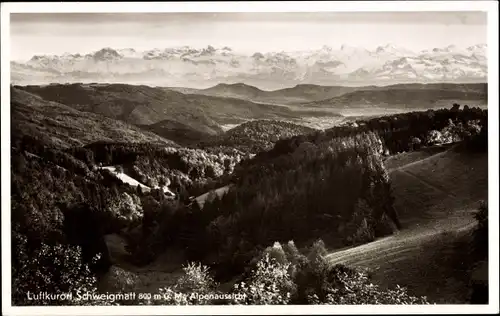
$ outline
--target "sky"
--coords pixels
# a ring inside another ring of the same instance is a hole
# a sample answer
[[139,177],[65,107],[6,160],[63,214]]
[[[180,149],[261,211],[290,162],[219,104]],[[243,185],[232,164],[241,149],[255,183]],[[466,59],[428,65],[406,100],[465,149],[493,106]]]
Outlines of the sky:
[[132,48],[139,50],[187,45],[199,48],[208,46],[221,47],[227,46],[245,53],[318,49],[325,45],[338,48],[343,44],[371,49],[387,44],[392,44],[416,51],[451,45],[466,47],[487,42],[487,32],[486,13],[480,12],[320,12],[312,13],[301,12],[297,13],[14,13],[10,14],[11,60],[27,60],[38,54],[89,53],[105,47],[119,48]]

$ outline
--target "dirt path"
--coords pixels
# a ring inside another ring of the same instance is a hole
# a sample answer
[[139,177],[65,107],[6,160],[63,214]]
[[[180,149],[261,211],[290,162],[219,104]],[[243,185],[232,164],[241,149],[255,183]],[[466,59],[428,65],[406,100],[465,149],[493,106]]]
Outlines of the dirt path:
[[409,171],[402,168],[398,170],[401,171],[407,174],[421,182],[430,187],[438,191],[442,192],[447,195],[453,198],[456,198],[456,195],[445,188],[438,186],[430,182],[424,178],[414,173]]
[[400,170],[404,168],[408,168],[418,164],[420,164],[428,160],[430,160],[438,158],[443,156],[455,148],[456,148],[457,145],[454,145],[448,149],[433,155],[417,160],[405,165],[391,169],[389,172],[396,170]]
[[471,217],[469,218],[464,218],[460,221],[451,222],[444,220],[439,221],[431,225],[423,226],[416,226],[412,228],[400,231],[390,236],[382,238],[366,244],[332,253],[327,256],[331,263],[352,265],[369,267],[370,263],[376,261],[384,261],[389,257],[393,257],[404,252],[411,252],[412,248],[424,244],[428,241],[437,238],[448,233],[458,233],[468,231],[477,225],[474,219]]

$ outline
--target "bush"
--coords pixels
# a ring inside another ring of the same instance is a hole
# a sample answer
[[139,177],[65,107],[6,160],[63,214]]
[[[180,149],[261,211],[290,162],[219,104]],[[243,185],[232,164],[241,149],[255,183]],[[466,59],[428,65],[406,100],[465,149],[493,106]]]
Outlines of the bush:
[[256,305],[283,304],[288,304],[295,290],[295,286],[288,271],[290,264],[278,262],[275,258],[271,258],[267,252],[262,260],[258,262],[256,268],[247,282],[241,282],[234,287],[234,292],[240,294],[241,298],[233,300],[233,304]]
[[[264,255],[258,262],[256,268],[246,280],[235,285],[233,293],[241,294],[241,299],[231,301],[235,304],[355,304],[430,304],[425,297],[414,297],[408,294],[405,288],[398,286],[393,289],[384,290],[371,283],[368,272],[339,265],[331,266],[325,257],[326,250],[322,241],[318,239],[309,250],[307,257],[300,254],[293,242],[289,242],[283,250],[278,242],[272,247],[265,250]],[[278,254],[279,260],[271,256],[271,254]],[[283,252],[288,257],[283,261]]]
[[[383,290],[370,282],[368,272],[354,269],[339,265],[331,266],[325,257],[326,251],[322,241],[315,242],[308,252],[308,257],[299,252],[292,240],[283,247],[278,243],[264,250],[259,256],[254,268],[249,275],[235,285],[229,293],[220,292],[217,285],[209,273],[209,268],[200,264],[191,263],[184,267],[184,275],[180,277],[174,286],[159,289],[163,300],[143,300],[138,304],[175,305],[202,305],[222,303],[223,304],[252,305],[297,304],[429,304],[425,297],[411,297],[404,288],[398,286],[394,289]],[[223,296],[224,300],[216,298]]]
[[215,282],[209,273],[209,268],[198,263],[190,263],[182,269],[186,273],[179,280],[177,284],[177,288],[182,291],[188,292],[191,291],[196,291],[206,293],[215,288]]
[[213,304],[215,300],[209,297],[208,294],[218,294],[217,285],[209,273],[209,268],[198,263],[190,263],[183,267],[184,274],[181,276],[173,287],[168,287],[160,288],[158,292],[162,295],[162,300],[148,301],[141,302],[141,304],[148,305],[152,304],[159,305],[204,305]]
[[416,304],[420,305],[429,303],[425,297],[413,297],[408,294],[406,289],[397,285],[395,289],[390,289],[384,290],[370,282],[367,272],[358,271],[341,266],[336,266],[331,268],[330,275],[333,275],[333,283],[331,279],[330,282],[336,285],[335,287],[328,287],[326,291],[325,299],[320,299],[316,293],[307,297],[310,304],[356,305],[377,304],[391,305],[410,304]]
[[[12,287],[13,291],[13,305],[82,305],[107,304],[96,300],[82,301],[78,300],[77,294],[90,293],[88,294],[97,293],[97,280],[95,276],[91,271],[88,265],[83,263],[81,248],[69,246],[61,244],[51,245],[43,244],[37,249],[33,251],[29,251],[27,247],[27,240],[23,235],[14,235],[15,243],[15,251],[12,277],[13,281]],[[67,300],[63,299],[45,300],[46,299],[34,300],[29,298],[28,293],[40,293],[44,292],[55,295],[71,293],[72,297]]]

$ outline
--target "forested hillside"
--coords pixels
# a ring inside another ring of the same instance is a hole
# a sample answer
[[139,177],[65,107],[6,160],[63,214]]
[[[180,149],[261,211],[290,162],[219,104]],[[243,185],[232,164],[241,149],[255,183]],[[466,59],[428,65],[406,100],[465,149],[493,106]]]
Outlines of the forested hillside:
[[292,152],[302,143],[306,142],[319,143],[334,138],[351,136],[373,131],[379,136],[382,142],[385,155],[408,151],[423,146],[454,142],[468,139],[481,132],[485,133],[487,129],[482,127],[487,126],[487,111],[476,107],[472,108],[467,106],[460,110],[460,104],[454,104],[452,109],[429,110],[420,112],[412,112],[374,118],[367,120],[360,120],[347,124],[307,135],[299,135],[286,139],[278,141],[272,150],[261,152],[249,163],[253,164],[266,159],[288,154]]
[[[373,296],[365,297],[361,293],[369,288],[365,276],[344,267],[329,267],[321,258],[325,249],[335,249],[367,242],[394,232],[400,225],[392,191],[392,184],[384,163],[385,156],[445,143],[463,142],[467,151],[483,151],[487,150],[487,111],[469,107],[462,109],[457,105],[450,109],[402,114],[362,121],[324,131],[316,131],[282,123],[251,122],[229,133],[228,144],[197,149],[172,146],[170,142],[130,142],[116,139],[94,142],[87,138],[75,141],[68,127],[42,131],[47,137],[26,133],[12,138],[12,227],[14,297],[15,304],[31,304],[25,300],[27,291],[72,292],[83,289],[97,292],[96,281],[102,278],[113,264],[104,236],[113,233],[126,240],[130,263],[136,265],[148,264],[165,252],[184,248],[187,260],[199,262],[210,267],[216,282],[247,280],[248,286],[258,286],[274,273],[283,272],[283,278],[275,279],[281,290],[261,293],[257,302],[287,303],[328,302],[371,302],[378,297],[383,303],[400,297],[404,302],[421,302],[405,293],[371,289]],[[209,190],[231,184],[227,194],[206,202],[202,209],[192,198]],[[152,189],[147,191],[123,182],[111,172],[101,167],[111,166]],[[329,290],[351,286],[349,282],[356,282],[354,297],[336,296]],[[185,283],[196,273],[207,274],[195,266],[186,268]],[[29,95],[35,103],[75,112],[52,102],[48,105],[36,97]],[[320,238],[324,243],[316,243],[307,257],[299,254]],[[13,131],[26,121],[17,118],[13,120]],[[166,186],[175,194],[171,196],[159,188]],[[276,251],[266,247],[276,242],[280,243]],[[65,135],[65,142],[55,141],[53,137]],[[239,293],[252,290],[240,284]],[[249,152],[253,150],[261,150],[253,159]],[[272,261],[262,254],[273,252]],[[180,286],[169,291],[188,291]],[[249,134],[247,128],[259,132],[255,135]],[[294,246],[282,246],[292,240]],[[60,267],[52,266],[55,261],[60,262]],[[252,145],[244,149],[247,140]],[[352,276],[345,279],[344,272]]]
[[297,104],[307,102],[322,100],[344,94],[359,89],[354,87],[332,86],[325,86],[310,84],[299,84],[293,87],[270,91],[265,91],[250,85],[240,83],[230,84],[221,83],[215,86],[205,89],[173,88],[167,88],[187,94],[195,94],[215,96],[237,98],[254,101],[254,102],[271,103]]
[[97,141],[145,142],[168,145],[176,145],[171,141],[155,134],[126,123],[95,114],[77,110],[64,104],[45,100],[36,95],[24,91],[17,88],[11,88],[11,141],[14,143],[25,135],[32,137],[42,144],[51,144],[56,147],[82,146]]
[[239,99],[200,95],[189,95],[166,89],[144,86],[138,86],[122,84],[77,84],[55,84],[44,86],[15,86],[16,89],[23,90],[39,96],[47,100],[61,103],[78,110],[98,114],[132,124],[141,125],[151,125],[154,130],[154,125],[166,120],[188,127],[200,133],[217,134],[223,132],[220,125],[229,124],[236,124],[253,119],[296,119],[300,118],[301,113],[296,113],[285,107],[256,103]]
[[241,83],[229,84],[222,83],[206,89],[173,88],[169,89],[184,93],[234,98],[238,98],[255,102],[284,104],[295,105],[299,104],[311,106],[326,107],[362,107],[368,105],[376,107],[384,105],[391,107],[407,106],[409,108],[417,108],[424,104],[428,106],[438,101],[476,102],[485,103],[487,99],[487,84],[480,83],[458,84],[437,83],[427,84],[418,84],[414,83],[379,86],[374,85],[353,87],[341,86],[326,86],[310,84],[299,84],[293,87],[269,91],[264,91],[253,86]]
[[307,106],[323,107],[342,108],[363,108],[367,106],[373,107],[390,108],[400,108],[417,109],[423,104],[432,108],[441,107],[444,103],[461,102],[465,102],[476,105],[483,105],[487,104],[487,89],[481,90],[467,90],[463,91],[459,90],[444,89],[429,87],[424,88],[407,86],[407,87],[394,88],[391,86],[384,89],[380,88],[371,90],[360,90],[343,94],[332,98],[303,104]]
[[200,142],[199,148],[234,148],[254,154],[258,152],[271,149],[276,142],[281,139],[286,139],[293,136],[313,133],[315,129],[288,122],[272,120],[258,120],[244,123],[236,127],[229,130],[223,134],[205,141]]

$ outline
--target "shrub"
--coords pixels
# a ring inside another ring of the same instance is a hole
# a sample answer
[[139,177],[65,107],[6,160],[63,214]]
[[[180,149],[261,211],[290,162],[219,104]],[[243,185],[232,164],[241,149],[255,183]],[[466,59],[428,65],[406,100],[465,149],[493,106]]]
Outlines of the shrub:
[[306,258],[299,263],[296,268],[295,282],[297,285],[297,290],[296,295],[294,298],[294,302],[300,304],[305,304],[310,303],[310,297],[315,295],[319,297],[324,298],[327,289],[330,285],[327,279],[328,277],[329,265],[324,256],[327,254],[323,241],[319,240],[312,245]]
[[201,263],[189,263],[183,267],[184,274],[179,278],[173,287],[164,287],[159,289],[162,299],[153,301],[144,301],[140,304],[147,305],[153,304],[158,305],[206,305],[214,303],[214,299],[210,298],[207,294],[218,294],[216,283],[210,275],[208,267],[200,264]]
[[443,137],[442,133],[436,130],[430,130],[427,136],[426,143],[429,145],[441,144],[443,141]]
[[177,284],[177,288],[182,291],[186,291],[187,292],[192,291],[207,292],[214,289],[215,285],[215,282],[209,273],[209,268],[198,263],[188,263],[188,265],[183,268],[184,274],[179,280]]
[[240,294],[241,298],[233,300],[233,304],[256,305],[281,304],[288,304],[295,290],[295,286],[288,271],[290,263],[280,263],[275,258],[271,258],[267,252],[262,260],[258,262],[256,267],[249,279],[245,282],[241,282],[235,285],[234,292]]
[[337,287],[333,288],[329,288],[325,300],[319,300],[316,295],[310,296],[310,302],[314,304],[355,305],[375,304],[392,305],[411,304],[424,305],[429,304],[426,297],[415,297],[408,294],[406,288],[396,285],[396,289],[391,289],[383,290],[378,286],[370,282],[366,273],[352,270],[339,271],[335,274],[338,279]]
[[411,140],[411,145],[413,150],[417,150],[420,149],[422,143],[421,139],[417,137],[413,137]]
[[368,272],[349,268],[341,265],[336,265],[328,269],[327,277],[325,281],[328,285],[324,286],[324,296],[318,295],[321,293],[313,293],[308,295],[307,300],[309,304],[355,305],[376,304],[429,304],[426,297],[415,297],[408,295],[406,289],[397,285],[395,289],[390,289],[384,290],[370,282]]
[[141,220],[143,216],[143,211],[140,199],[135,195],[131,195],[123,191],[120,196],[110,202],[107,211],[110,212],[110,216],[122,227],[135,223]]
[[[87,293],[92,294],[97,293],[97,280],[95,276],[91,271],[88,265],[83,263],[81,248],[60,244],[51,245],[43,244],[37,249],[33,251],[29,251],[27,247],[27,240],[23,235],[14,234],[15,242],[15,254],[12,277],[13,301],[13,305],[91,305],[98,304],[105,305],[108,303],[94,300],[78,300],[78,293],[82,294]],[[40,293],[44,292],[55,295],[71,293],[72,297],[67,300],[34,300],[29,298],[28,293]],[[97,256],[94,261],[98,260]]]
[[[393,289],[384,290],[371,283],[368,272],[339,265],[332,266],[325,257],[326,250],[322,241],[318,240],[310,247],[307,257],[300,254],[293,242],[289,242],[283,250],[278,242],[272,247],[266,249],[249,277],[242,282],[236,284],[233,291],[234,294],[240,294],[240,299],[233,299],[232,304],[250,304],[254,305],[267,304],[428,304],[426,297],[414,297],[408,294],[405,288],[398,286]],[[278,259],[272,256],[278,254]],[[288,258],[283,258],[284,253]],[[294,274],[289,271],[296,271]]]
[[109,292],[119,293],[120,292],[133,292],[136,288],[139,281],[139,277],[133,273],[116,266],[112,266],[106,275],[101,278],[100,283],[106,286],[107,290],[109,287]]

